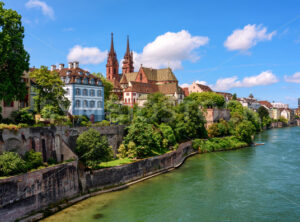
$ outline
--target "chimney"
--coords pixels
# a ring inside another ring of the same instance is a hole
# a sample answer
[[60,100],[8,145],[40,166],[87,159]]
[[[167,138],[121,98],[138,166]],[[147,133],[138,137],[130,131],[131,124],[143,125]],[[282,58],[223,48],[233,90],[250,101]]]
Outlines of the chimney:
[[73,63],[71,62],[68,63],[68,68],[71,69],[73,68]]
[[64,64],[60,63],[62,64],[59,64],[59,70],[62,70],[64,68]]
[[78,61],[74,61],[73,64],[73,68],[79,68],[79,62]]
[[51,65],[51,71],[54,71],[56,69],[56,65]]

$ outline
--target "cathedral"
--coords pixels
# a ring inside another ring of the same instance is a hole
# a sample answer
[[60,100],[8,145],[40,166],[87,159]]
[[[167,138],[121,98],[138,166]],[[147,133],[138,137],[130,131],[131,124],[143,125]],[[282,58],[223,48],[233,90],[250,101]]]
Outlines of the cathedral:
[[177,78],[176,77],[170,68],[158,69],[148,68],[141,66],[138,71],[139,72],[134,72],[133,59],[133,53],[130,49],[129,43],[129,39],[127,36],[127,46],[123,61],[122,68],[122,74],[119,73],[119,64],[116,53],[114,49],[113,34],[111,34],[111,44],[106,66],[106,77],[113,85],[112,93],[116,94],[124,105],[132,106],[135,104],[142,106],[147,99],[147,96],[152,93],[159,92],[165,95],[175,104],[182,102],[184,97],[184,93],[181,87],[179,87]]

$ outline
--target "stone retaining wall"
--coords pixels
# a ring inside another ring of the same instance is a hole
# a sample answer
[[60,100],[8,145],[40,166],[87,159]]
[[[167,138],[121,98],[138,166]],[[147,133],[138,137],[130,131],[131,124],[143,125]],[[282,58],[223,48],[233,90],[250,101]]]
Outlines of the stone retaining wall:
[[56,203],[62,200],[71,198],[79,194],[77,167],[77,160],[69,163],[59,165],[12,177],[0,180],[0,221],[3,222],[13,221],[35,211],[39,211],[51,204]]

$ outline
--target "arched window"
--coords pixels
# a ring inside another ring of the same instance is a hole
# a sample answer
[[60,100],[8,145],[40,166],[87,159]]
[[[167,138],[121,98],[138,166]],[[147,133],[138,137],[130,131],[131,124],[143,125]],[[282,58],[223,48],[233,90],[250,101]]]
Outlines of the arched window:
[[127,99],[125,97],[125,103],[127,103]]
[[95,96],[95,92],[92,88],[90,91],[90,96]]
[[76,88],[76,95],[80,95],[80,89],[78,88]]
[[93,108],[95,107],[95,101],[90,101],[90,107]]
[[128,103],[130,103],[130,97],[128,100]]
[[87,90],[88,89],[83,89],[83,96],[87,96],[88,95]]
[[80,106],[80,100],[76,100],[76,105],[75,103],[76,108],[79,108]]
[[101,97],[101,90],[98,90],[97,92],[97,96],[100,97]]
[[140,75],[140,81],[142,81],[142,72]]
[[98,101],[97,103],[97,107],[100,108],[102,108],[102,101]]
[[88,107],[88,102],[89,101],[85,100],[83,102],[83,107]]

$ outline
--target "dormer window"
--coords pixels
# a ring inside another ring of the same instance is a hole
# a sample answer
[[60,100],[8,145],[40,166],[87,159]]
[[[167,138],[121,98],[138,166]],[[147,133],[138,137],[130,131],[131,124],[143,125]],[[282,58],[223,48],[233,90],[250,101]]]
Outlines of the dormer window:
[[95,80],[93,79],[91,79],[90,84],[94,85],[95,84]]
[[97,85],[102,85],[102,83],[99,79],[97,82]]
[[86,76],[89,76],[89,73],[86,73]]
[[79,78],[77,78],[76,81],[76,83],[80,84],[81,83],[81,79]]
[[79,74],[82,75],[83,75],[83,72],[80,71]]
[[67,75],[70,75],[71,73],[71,71],[67,71]]
[[84,78],[84,84],[88,84],[88,79],[86,78]]

